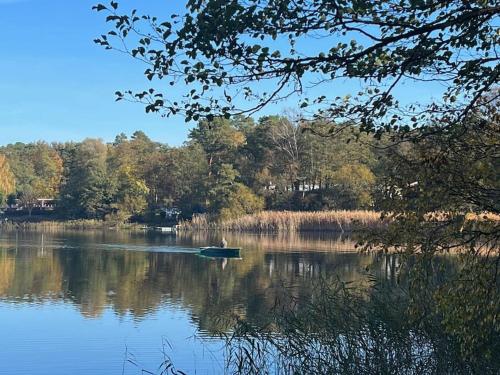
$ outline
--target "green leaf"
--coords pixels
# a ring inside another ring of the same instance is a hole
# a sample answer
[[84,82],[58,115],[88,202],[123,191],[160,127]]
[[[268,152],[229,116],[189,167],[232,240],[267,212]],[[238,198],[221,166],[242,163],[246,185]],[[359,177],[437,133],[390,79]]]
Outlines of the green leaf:
[[92,7],[92,9],[97,11],[98,12],[102,11],[107,9],[107,7],[101,4],[99,4],[97,5]]

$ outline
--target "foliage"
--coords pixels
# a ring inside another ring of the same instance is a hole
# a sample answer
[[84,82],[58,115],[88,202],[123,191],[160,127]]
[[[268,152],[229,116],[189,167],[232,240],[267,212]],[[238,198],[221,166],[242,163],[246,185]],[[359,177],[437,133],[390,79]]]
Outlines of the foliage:
[[14,191],[15,185],[15,178],[12,172],[11,172],[9,164],[7,160],[4,155],[0,154],[0,204],[2,204],[4,200],[10,193]]
[[231,160],[237,148],[245,142],[245,138],[242,132],[235,128],[234,124],[222,118],[218,118],[211,122],[200,121],[197,126],[190,132],[190,138],[201,146],[205,152],[209,168],[209,174],[214,173],[226,160]]
[[27,144],[18,143],[3,147],[3,151],[9,162],[9,164],[16,180],[16,189],[18,194],[28,189],[32,190],[40,198],[55,198],[58,196],[63,170],[63,162],[59,154],[49,144],[42,142]]
[[[185,91],[183,100],[173,102],[167,95],[152,88],[141,93],[117,92],[117,100],[127,99],[146,104],[146,112],[156,111],[166,115],[183,113],[187,121],[253,113],[273,103],[294,98],[303,111],[296,122],[275,121],[263,131],[270,137],[266,142],[282,154],[265,153],[255,158],[258,174],[245,180],[251,185],[267,180],[284,195],[301,190],[326,179],[340,197],[361,206],[371,205],[373,198],[366,190],[378,190],[376,203],[390,219],[388,229],[367,239],[368,246],[402,252],[412,258],[410,310],[425,324],[437,317],[444,320],[447,332],[452,335],[465,359],[482,359],[492,354],[488,339],[498,335],[498,264],[500,260],[499,221],[486,214],[499,215],[499,141],[498,108],[500,69],[498,24],[500,12],[497,1],[326,1],[274,1],[260,0],[219,2],[215,0],[188,1],[185,13],[165,21],[133,11],[131,15],[122,14],[115,1],[109,6],[98,4],[95,9],[106,13],[112,30],[95,41],[108,49],[120,49],[147,64],[145,75],[154,82],[165,80]],[[301,128],[324,137],[330,137],[355,123],[359,130],[383,139],[386,132],[391,132],[391,156],[378,165],[368,163],[344,162],[333,170],[314,167],[313,146],[305,147],[297,137]],[[436,290],[429,287],[429,279],[440,271],[432,267],[436,254],[456,251],[467,259],[463,268],[449,281]],[[445,83],[436,92],[438,99],[425,98],[423,103],[404,100],[403,87],[417,88],[434,82]],[[302,372],[303,352],[328,356],[329,352],[314,347],[313,335],[305,335],[300,353],[297,372]],[[360,92],[334,93],[335,83],[347,78],[362,87]],[[325,332],[335,335],[335,327],[326,327]],[[262,195],[266,195],[271,187],[261,186]],[[456,297],[459,291],[470,298]],[[365,347],[363,361],[370,352]],[[365,342],[366,335],[355,341]],[[298,348],[292,341],[288,348]],[[318,372],[329,372],[319,366]],[[271,336],[265,342],[273,344]]]
[[77,218],[81,217],[88,218],[103,218],[110,210],[112,191],[112,186],[108,184],[106,160],[107,158],[107,146],[97,139],[87,139],[71,148],[69,160],[67,162],[63,185],[61,191],[61,205],[63,209],[69,217]]
[[[354,126],[345,126],[335,138],[325,138],[306,130],[306,125],[291,114],[286,116],[266,116],[257,121],[248,118],[216,119],[212,122],[201,121],[191,131],[189,141],[178,147],[172,147],[152,141],[143,132],[137,131],[130,138],[123,134],[118,135],[113,143],[105,144],[101,140],[87,139],[79,143],[37,143],[8,145],[2,148],[13,171],[18,196],[29,190],[34,199],[56,197],[58,214],[63,218],[111,219],[120,222],[131,220],[160,220],[163,209],[180,209],[184,220],[198,213],[208,213],[216,217],[233,218],[265,209],[278,210],[315,210],[371,207],[372,193],[372,170],[382,170],[374,152],[357,142],[345,142],[351,137],[367,138]],[[315,122],[314,129],[318,131],[328,125]],[[347,163],[354,166],[352,170],[346,170]],[[341,181],[342,176],[354,179]]]
[[252,190],[240,183],[237,183],[227,197],[220,210],[219,217],[222,220],[233,219],[248,214],[252,214],[260,211],[264,209],[264,202],[263,198],[256,195]]
[[[346,284],[336,280],[323,280],[312,292],[311,302],[297,306],[299,302],[292,295],[281,299],[273,310],[273,317],[265,324],[257,325],[241,318],[227,341],[228,360],[227,365],[229,372],[240,374],[334,374],[338,373],[357,374],[383,373],[388,374],[439,373],[468,374],[473,373],[494,374],[499,368],[498,358],[481,356],[463,357],[456,337],[450,335],[438,319],[427,319],[417,324],[406,308],[410,302],[404,288],[393,288],[389,290],[383,284],[376,286],[368,296],[362,293],[358,286]],[[496,335],[490,343],[496,349],[500,344]],[[478,345],[472,344],[470,349],[477,349]]]
[[[454,335],[459,343],[464,356],[473,357],[491,356],[491,338],[500,334],[499,318],[500,294],[498,267],[500,260],[499,213],[500,189],[498,149],[500,144],[497,109],[492,107],[486,117],[474,117],[454,128],[432,134],[392,152],[392,167],[388,172],[381,205],[389,222],[387,229],[367,238],[368,247],[381,247],[387,250],[399,251],[409,256],[416,255],[418,261],[413,264],[412,279],[413,302],[411,307],[415,315],[424,320],[429,316],[428,305],[436,305],[449,333]],[[464,260],[463,265],[452,279],[438,289],[429,291],[428,284],[429,276],[442,271],[432,266],[432,261],[438,253],[458,253]]]
[[165,158],[164,171],[165,177],[163,180],[164,185],[167,190],[165,197],[169,205],[180,207],[184,217],[190,217],[193,213],[197,213],[205,211],[206,197],[206,191],[205,186],[209,168],[204,151],[200,145],[196,143],[191,143],[179,148],[173,148],[167,151]]
[[[156,171],[153,169],[151,161],[155,161],[158,156],[157,145],[148,138],[143,132],[137,131],[132,136],[130,142],[123,135],[115,140],[114,147],[108,147],[107,162],[107,173],[110,186],[112,186],[111,209],[111,215],[107,214],[109,219],[113,215],[118,221],[123,222],[135,215],[137,216],[143,214],[148,205],[148,196],[150,191],[146,184],[146,176],[150,176],[149,182],[154,189],[158,189]],[[149,196],[150,199],[158,200],[158,192],[153,196]]]
[[353,209],[358,207],[363,208],[368,208],[372,207],[371,191],[375,183],[375,176],[367,166],[356,164],[345,164],[332,174],[332,179],[334,186],[334,190],[338,195],[339,208],[348,209]]
[[115,203],[111,204],[116,211],[116,215],[120,222],[127,221],[131,216],[143,213],[147,206],[147,194],[150,192],[144,182],[134,177],[129,168],[123,167],[118,172],[116,177],[119,185],[117,187],[116,196],[112,198]]
[[500,284],[497,280],[497,263],[489,257],[480,258],[469,255],[464,255],[462,261],[465,266],[459,271],[459,276],[449,283],[442,286],[434,295],[438,312],[446,331],[454,336],[464,356],[468,358],[474,358],[490,360],[494,357],[500,348],[497,342],[500,332],[499,312],[500,308]]
[[[183,113],[187,121],[242,114],[250,114],[270,104],[294,97],[301,108],[311,108],[314,116],[334,122],[347,120],[362,124],[362,130],[379,132],[397,129],[409,132],[412,127],[424,127],[446,118],[445,126],[452,126],[483,105],[480,98],[498,84],[499,74],[498,55],[495,50],[499,43],[499,35],[496,31],[500,12],[497,2],[492,0],[460,1],[409,1],[389,0],[332,2],[328,0],[294,1],[277,1],[259,0],[222,2],[215,0],[187,1],[185,14],[171,14],[167,20],[133,11],[128,15],[120,10],[117,2],[96,5],[94,9],[106,14],[111,31],[95,40],[97,44],[126,53],[145,64],[145,76],[153,82],[165,80],[183,93],[182,100],[170,98],[167,94],[152,88],[142,92],[117,92],[117,100],[127,99],[144,103],[147,112],[160,112],[167,115]],[[440,100],[420,105],[399,100],[402,85],[417,85],[422,82],[446,82]],[[346,96],[324,95],[337,82],[346,78],[358,81],[362,89],[358,95],[348,92]],[[319,86],[321,94],[307,88]]]

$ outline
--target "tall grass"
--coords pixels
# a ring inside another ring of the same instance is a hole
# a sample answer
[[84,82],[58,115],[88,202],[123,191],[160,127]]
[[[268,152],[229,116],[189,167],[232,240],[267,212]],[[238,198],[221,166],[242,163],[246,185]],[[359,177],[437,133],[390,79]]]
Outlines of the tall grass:
[[498,336],[478,335],[469,347],[475,355],[467,354],[458,344],[463,330],[460,326],[457,334],[451,333],[437,316],[437,310],[431,299],[427,300],[430,315],[415,321],[407,288],[401,285],[397,287],[382,283],[375,284],[367,297],[355,284],[332,280],[320,280],[313,292],[310,300],[299,304],[296,297],[291,294],[278,301],[269,320],[260,324],[254,323],[247,319],[240,319],[233,330],[226,337],[226,373],[247,375],[268,374],[395,374],[499,374],[499,362],[494,354],[500,342]]
[[49,231],[72,230],[104,229],[139,229],[143,227],[139,224],[129,223],[114,223],[93,219],[79,219],[81,220],[43,221],[6,221],[0,222],[0,229],[7,230],[38,230]]
[[298,232],[305,231],[328,232],[349,232],[366,229],[375,229],[383,226],[384,222],[380,218],[380,213],[373,211],[366,211],[360,210],[352,211],[340,210],[336,211],[301,212],[293,211],[266,211],[255,214],[242,216],[242,217],[225,221],[220,221],[212,220],[208,215],[200,215],[194,216],[190,222],[182,222],[179,228],[181,230],[207,230],[214,229],[226,231],[235,231],[261,233],[278,232]]

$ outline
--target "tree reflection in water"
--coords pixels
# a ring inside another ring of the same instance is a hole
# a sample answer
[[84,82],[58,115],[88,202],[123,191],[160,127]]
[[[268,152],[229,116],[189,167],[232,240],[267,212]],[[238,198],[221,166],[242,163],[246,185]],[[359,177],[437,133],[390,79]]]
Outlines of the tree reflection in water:
[[[217,242],[221,236],[203,234],[170,237],[118,232],[58,232],[45,234],[43,240],[40,233],[3,233],[0,245],[0,299],[17,303],[57,300],[76,305],[84,315],[90,318],[100,316],[106,308],[111,308],[119,315],[131,314],[137,319],[144,319],[167,304],[187,310],[203,335],[214,336],[236,332],[228,347],[232,365],[241,363],[231,371],[253,372],[254,368],[244,361],[246,353],[254,354],[253,363],[268,366],[273,354],[272,360],[297,373],[305,373],[307,369],[330,372],[367,373],[375,367],[379,373],[408,373],[473,371],[472,365],[452,357],[457,353],[454,341],[441,330],[437,321],[434,326],[416,324],[407,313],[408,295],[404,269],[400,269],[398,257],[393,255],[361,254],[354,251],[354,241],[328,237],[226,236],[230,244],[244,247],[242,260],[209,259],[197,256],[193,251],[196,247]],[[456,267],[454,258],[444,258],[440,262],[449,273]],[[269,344],[269,351],[255,352],[255,341]],[[279,341],[272,339],[278,331],[283,335]],[[499,369],[491,361],[485,369]],[[291,331],[300,335],[289,335]]]
[[[194,254],[195,247],[217,242],[218,236],[163,237],[117,232],[72,232],[45,234],[42,252],[42,234],[25,232],[17,235],[17,247],[15,233],[4,234],[0,249],[0,297],[14,301],[63,299],[76,304],[84,315],[97,317],[109,305],[119,314],[132,313],[138,320],[157,309],[163,304],[174,304],[189,310],[200,325],[200,330],[212,333],[229,330],[237,317],[250,317],[256,320],[266,316],[283,293],[286,284],[286,292],[307,299],[316,280],[323,275],[338,274],[343,279],[363,283],[369,280],[367,268],[377,273],[380,277],[393,279],[397,261],[372,255],[360,255],[354,252],[354,242],[349,240],[319,239],[249,236],[227,237],[230,243],[244,248],[242,260],[207,259]],[[332,249],[346,252],[331,252]]]

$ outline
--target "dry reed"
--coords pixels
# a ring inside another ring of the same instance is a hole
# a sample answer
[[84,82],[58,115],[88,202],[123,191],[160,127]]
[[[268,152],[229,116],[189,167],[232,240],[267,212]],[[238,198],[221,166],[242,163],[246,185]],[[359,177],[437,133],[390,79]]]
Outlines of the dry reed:
[[380,217],[380,213],[373,211],[345,211],[319,211],[315,212],[289,211],[266,211],[251,215],[246,215],[235,219],[219,222],[213,221],[206,215],[198,215],[193,217],[192,221],[180,223],[180,230],[206,230],[215,229],[225,231],[235,231],[259,233],[284,232],[300,232],[304,231],[327,232],[349,232],[366,229],[375,229],[383,226],[384,224]]
[[139,224],[129,223],[119,224],[106,222],[106,221],[94,219],[79,219],[81,220],[53,221],[6,221],[0,222],[0,229],[7,230],[38,230],[49,231],[72,230],[106,229],[139,229],[143,227]]

